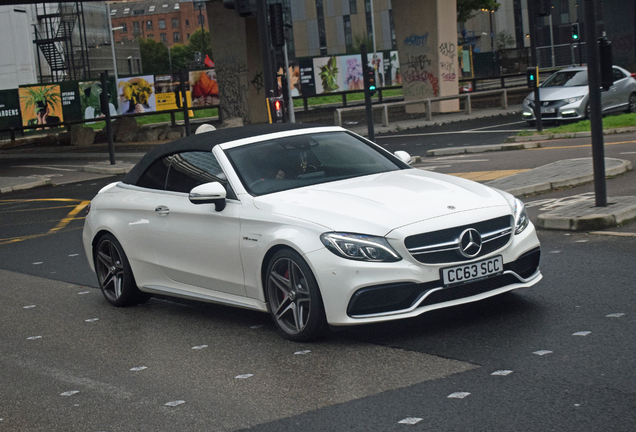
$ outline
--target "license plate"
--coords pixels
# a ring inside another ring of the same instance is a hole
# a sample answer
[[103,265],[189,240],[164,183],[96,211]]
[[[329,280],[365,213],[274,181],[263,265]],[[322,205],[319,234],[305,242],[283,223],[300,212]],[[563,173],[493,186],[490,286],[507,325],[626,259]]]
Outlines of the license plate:
[[497,256],[492,258],[469,264],[446,268],[441,270],[443,283],[445,286],[460,284],[493,275],[503,272],[503,260],[502,256]]
[[542,113],[547,114],[552,114],[556,112],[556,109],[554,108],[542,108],[541,111]]

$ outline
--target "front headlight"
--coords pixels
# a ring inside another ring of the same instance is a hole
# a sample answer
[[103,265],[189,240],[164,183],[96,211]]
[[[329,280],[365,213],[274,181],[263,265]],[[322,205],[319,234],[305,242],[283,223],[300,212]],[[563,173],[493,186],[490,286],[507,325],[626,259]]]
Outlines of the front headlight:
[[529,223],[529,219],[526,212],[525,206],[522,201],[515,197],[515,208],[514,212],[515,222],[515,234],[520,234],[527,227]]
[[325,233],[320,236],[322,243],[331,251],[335,254],[344,258],[361,261],[378,262],[394,262],[402,259],[391,247],[385,238],[358,234],[332,232],[330,233]]
[[580,96],[574,97],[571,98],[565,99],[563,101],[566,105],[571,104],[575,102],[579,101],[584,98],[584,95]]

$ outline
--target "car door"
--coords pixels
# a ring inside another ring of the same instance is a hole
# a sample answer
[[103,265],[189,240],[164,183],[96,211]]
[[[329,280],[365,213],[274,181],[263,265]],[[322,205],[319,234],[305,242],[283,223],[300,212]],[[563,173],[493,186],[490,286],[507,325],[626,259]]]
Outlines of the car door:
[[[241,204],[237,199],[213,153],[209,152],[184,152],[170,156],[170,165],[167,176],[166,190],[155,202],[155,221],[152,225],[155,237],[155,252],[157,264],[167,278],[180,284],[191,286],[193,291],[212,290],[245,297],[244,278],[239,246]],[[193,204],[189,199],[189,191],[194,187],[211,181],[218,181],[225,185],[228,195],[226,208],[217,212],[214,204]]]
[[609,91],[610,95],[610,104],[608,109],[613,110],[621,110],[626,109],[630,93],[628,76],[619,69],[615,67],[613,69],[613,80],[614,82]]

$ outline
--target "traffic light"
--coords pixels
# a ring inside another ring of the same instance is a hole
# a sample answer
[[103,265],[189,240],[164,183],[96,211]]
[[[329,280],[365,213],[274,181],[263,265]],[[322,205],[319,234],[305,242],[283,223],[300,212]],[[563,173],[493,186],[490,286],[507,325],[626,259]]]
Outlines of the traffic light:
[[273,46],[283,46],[285,43],[285,36],[283,14],[283,9],[282,4],[278,3],[270,4],[269,8],[270,18],[270,22],[271,38]]
[[612,52],[611,41],[604,37],[598,38],[599,54],[599,58],[601,77],[601,86],[604,90],[608,91],[613,84],[613,69]]
[[538,67],[528,67],[527,70],[527,82],[528,88],[533,89],[537,88],[538,82]]
[[536,4],[536,8],[535,13],[538,16],[543,16],[543,17],[552,15],[551,14],[552,4],[551,0],[537,0],[535,4]]
[[366,66],[367,84],[366,88],[369,95],[369,96],[373,96],[376,92],[375,74],[375,70],[373,66],[369,64]]
[[572,23],[571,26],[571,30],[572,40],[574,41],[578,41],[580,37],[579,32],[579,23]]
[[273,123],[284,123],[284,104],[283,97],[272,97],[268,99],[268,108],[269,120],[270,124]]

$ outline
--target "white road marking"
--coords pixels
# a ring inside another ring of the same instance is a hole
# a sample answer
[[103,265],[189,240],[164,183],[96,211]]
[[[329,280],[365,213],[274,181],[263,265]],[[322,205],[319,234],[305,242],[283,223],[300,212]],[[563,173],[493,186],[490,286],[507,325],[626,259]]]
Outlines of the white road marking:
[[[53,166],[32,166],[26,165],[28,166],[14,166],[14,168],[32,168],[45,169],[63,171],[74,172],[79,170],[76,169],[71,169],[61,168]],[[66,166],[81,168],[83,168],[81,166],[67,165]]]
[[141,371],[147,369],[147,367],[145,366],[141,366],[137,367],[134,367],[129,370],[131,371]]
[[553,250],[555,251],[551,251],[548,253],[553,254],[558,254],[562,252],[561,250]]
[[625,315],[625,313],[614,313],[606,315],[606,317],[615,318],[621,317]]
[[70,391],[64,392],[59,395],[63,396],[71,396],[76,394],[80,392],[76,390],[74,390]]
[[194,350],[200,350],[208,347],[208,345],[199,345],[201,346],[195,346],[191,348]]
[[621,154],[636,154],[636,152],[620,152],[622,153],[618,153]]
[[253,374],[241,374],[243,375],[238,375],[233,378],[237,379],[247,379],[253,376]]
[[538,351],[532,353],[536,355],[542,356],[553,353],[552,351],[546,350],[542,350]]
[[43,264],[43,262],[34,262],[33,265],[39,265]]
[[24,306],[23,309],[27,309],[34,308],[37,306],[35,305],[27,305],[29,306]]
[[71,257],[80,256],[78,255],[80,254],[71,254],[67,256]]
[[408,417],[404,419],[399,421],[398,424],[408,424],[413,425],[418,423],[424,419],[422,418],[412,417]]
[[305,355],[310,353],[312,351],[310,350],[304,350],[300,351],[294,352],[295,355]]
[[552,210],[556,208],[574,204],[576,203],[589,201],[594,200],[594,192],[588,192],[590,193],[585,193],[568,197],[559,198],[551,199],[545,199],[533,201],[525,203],[526,208],[541,207],[539,211],[545,211]]
[[585,243],[589,241],[590,240],[577,240],[576,243]]
[[262,325],[256,325],[249,327],[252,329],[256,329],[261,328],[264,326]]
[[580,331],[573,333],[572,336],[586,336],[592,333],[591,331]]
[[185,404],[186,402],[182,400],[178,400],[176,401],[172,401],[165,404],[165,406],[174,407],[178,406],[182,404]]
[[28,337],[27,340],[35,340],[40,339],[43,337],[41,336],[30,336],[32,337]]
[[506,376],[514,372],[510,370],[499,370],[492,373],[491,374],[491,375],[496,376]]
[[466,392],[456,392],[451,394],[446,398],[455,398],[462,399],[470,395],[472,393]]
[[91,318],[93,319],[89,319],[85,320],[85,322],[89,323],[98,321],[100,319],[98,318]]
[[79,292],[78,295],[82,295],[90,293],[90,291],[81,291],[83,292]]

